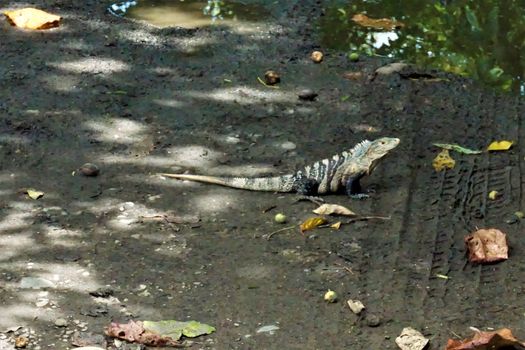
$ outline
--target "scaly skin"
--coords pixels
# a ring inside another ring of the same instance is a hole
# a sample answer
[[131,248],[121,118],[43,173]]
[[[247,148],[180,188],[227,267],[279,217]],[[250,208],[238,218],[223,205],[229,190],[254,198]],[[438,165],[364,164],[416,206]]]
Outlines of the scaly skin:
[[242,177],[218,177],[202,175],[176,174],[161,174],[162,176],[184,180],[188,180],[216,184],[228,187],[258,191],[285,192],[295,192],[305,195],[319,195],[339,192],[344,188],[347,194],[353,197],[362,198],[367,196],[362,194],[359,181],[362,177],[371,173],[381,159],[399,144],[400,140],[396,138],[389,138],[385,137],[372,141],[363,141],[350,150],[307,166],[292,174],[273,177],[246,178]]

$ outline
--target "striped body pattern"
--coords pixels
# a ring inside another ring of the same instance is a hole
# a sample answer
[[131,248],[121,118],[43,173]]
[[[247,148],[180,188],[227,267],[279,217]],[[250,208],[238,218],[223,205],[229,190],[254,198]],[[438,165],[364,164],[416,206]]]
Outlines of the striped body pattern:
[[306,166],[292,174],[272,177],[245,178],[241,177],[219,177],[203,175],[175,174],[160,174],[166,177],[215,184],[235,188],[257,191],[288,192],[297,192],[301,194],[310,195],[336,193],[344,189],[350,195],[359,194],[360,190],[359,182],[360,178],[371,173],[378,161],[386,155],[399,144],[400,140],[396,138],[389,138],[385,137],[372,141],[364,140],[349,150]]

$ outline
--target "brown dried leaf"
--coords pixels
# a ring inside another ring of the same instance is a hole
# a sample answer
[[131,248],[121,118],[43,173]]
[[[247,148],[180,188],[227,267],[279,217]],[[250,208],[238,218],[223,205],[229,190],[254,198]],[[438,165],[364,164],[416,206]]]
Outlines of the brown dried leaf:
[[508,259],[508,246],[506,240],[506,235],[498,229],[481,229],[465,237],[464,240],[467,246],[469,254],[468,258],[470,262],[477,263],[489,263],[496,262]]
[[350,80],[359,80],[363,78],[363,73],[359,71],[355,72],[347,72],[343,73],[343,78]]
[[504,328],[493,332],[476,332],[472,338],[459,341],[451,339],[448,340],[445,350],[494,350],[513,347],[525,348],[525,343],[518,341],[513,335],[510,329]]
[[59,25],[61,18],[60,16],[54,15],[38,9],[34,8],[24,8],[19,10],[9,11],[4,12],[4,14],[12,25],[14,25],[20,28],[39,30],[40,29],[47,29],[60,26]]
[[310,218],[303,222],[300,226],[301,233],[303,233],[306,231],[311,230],[327,222],[327,220],[321,217],[312,217],[314,218]]
[[126,324],[122,324],[113,322],[108,326],[106,327],[105,332],[108,336],[125,340],[129,342],[133,342],[150,346],[171,346],[176,347],[181,346],[181,343],[175,339],[165,336],[148,332],[145,330],[141,321],[135,321],[131,320]]
[[374,19],[369,17],[364,14],[356,14],[351,18],[354,22],[364,27],[370,27],[368,28],[391,30],[404,27],[404,23],[390,19],[384,18],[378,19]]
[[315,213],[319,215],[333,215],[331,214],[340,215],[350,216],[354,216],[358,215],[356,214],[347,208],[343,206],[335,204],[322,204],[321,206],[314,210],[312,211]]

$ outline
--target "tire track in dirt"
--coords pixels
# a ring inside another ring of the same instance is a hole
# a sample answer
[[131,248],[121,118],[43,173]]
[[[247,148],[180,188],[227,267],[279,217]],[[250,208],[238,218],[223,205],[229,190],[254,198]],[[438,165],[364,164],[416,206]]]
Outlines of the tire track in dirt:
[[[372,234],[362,239],[363,251],[360,266],[361,277],[360,283],[368,303],[383,305],[386,317],[404,325],[427,326],[444,341],[451,331],[464,331],[467,325],[487,326],[487,319],[505,321],[502,316],[497,317],[510,301],[520,303],[516,298],[517,294],[506,287],[510,264],[505,263],[486,266],[473,266],[467,262],[463,237],[477,227],[502,227],[503,217],[520,204],[521,198],[513,198],[512,193],[521,192],[522,180],[514,165],[521,163],[518,152],[484,153],[478,156],[467,156],[452,154],[457,163],[455,169],[436,174],[429,164],[437,152],[430,143],[444,141],[483,146],[493,139],[520,139],[516,125],[508,121],[519,118],[519,110],[508,111],[505,106],[517,106],[516,100],[509,102],[510,97],[478,91],[465,94],[463,86],[443,84],[443,86],[422,87],[415,83],[400,95],[408,101],[405,108],[409,129],[402,138],[412,143],[405,142],[404,151],[411,155],[405,161],[410,170],[407,181],[402,184],[405,189],[403,218],[398,226],[394,222],[389,231],[391,235],[378,248],[379,236]],[[495,190],[503,195],[493,201],[488,199],[488,192]],[[451,100],[444,98],[451,95],[449,89],[456,89],[456,98]],[[448,323],[447,329],[441,326],[444,321]]]

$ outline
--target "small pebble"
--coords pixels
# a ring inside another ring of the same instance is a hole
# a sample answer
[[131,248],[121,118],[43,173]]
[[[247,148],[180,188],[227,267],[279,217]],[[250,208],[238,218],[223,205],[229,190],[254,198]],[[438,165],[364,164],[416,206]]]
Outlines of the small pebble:
[[86,163],[80,167],[79,170],[80,173],[85,176],[92,177],[99,175],[100,171],[99,167],[97,165],[90,163]]
[[301,90],[298,94],[298,96],[300,100],[309,101],[313,101],[319,95],[310,89],[303,89],[305,90]]
[[368,326],[371,327],[377,327],[381,324],[381,320],[380,317],[374,314],[368,314],[365,319]]
[[54,326],[61,327],[66,327],[68,325],[68,321],[66,319],[62,318],[57,318],[59,319],[56,319],[54,323],[56,325]]
[[286,150],[293,150],[297,147],[295,143],[288,141],[281,143],[281,148],[285,149]]

